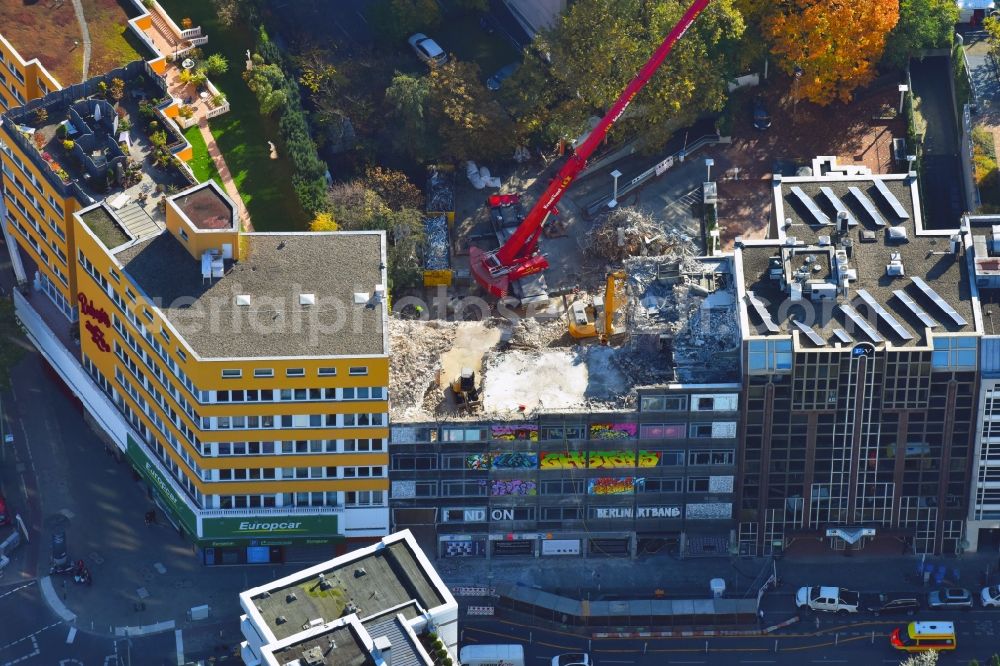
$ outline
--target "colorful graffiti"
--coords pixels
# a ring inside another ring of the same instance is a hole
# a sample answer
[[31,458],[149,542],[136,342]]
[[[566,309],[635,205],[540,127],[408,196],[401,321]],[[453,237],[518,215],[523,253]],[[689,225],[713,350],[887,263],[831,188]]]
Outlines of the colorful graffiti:
[[533,496],[537,494],[536,482],[528,480],[513,479],[507,480],[498,479],[490,481],[490,496],[525,495]]
[[641,490],[644,484],[644,478],[629,477],[597,477],[588,480],[588,493],[594,495],[613,495],[632,494],[638,490]]
[[495,440],[516,441],[538,441],[539,437],[539,430],[537,425],[494,425],[490,426],[490,432],[491,438]]
[[471,454],[466,457],[466,467],[471,470],[508,469],[536,469],[538,465],[538,455],[533,453],[511,452],[488,452],[480,454]]
[[540,453],[540,469],[581,469],[585,468],[596,469],[608,469],[633,467],[648,468],[658,466],[662,452],[642,450],[637,455],[631,451],[592,451],[588,453],[580,451],[544,452]]
[[637,431],[637,425],[633,423],[595,423],[590,425],[590,439],[623,439],[636,437]]

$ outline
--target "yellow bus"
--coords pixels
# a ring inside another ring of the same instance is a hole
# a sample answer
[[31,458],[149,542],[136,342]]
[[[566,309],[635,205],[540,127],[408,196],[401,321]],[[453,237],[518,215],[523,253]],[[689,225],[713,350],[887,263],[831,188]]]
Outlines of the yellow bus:
[[890,639],[891,645],[896,649],[908,652],[917,652],[933,650],[955,650],[957,641],[953,622],[937,621],[910,622],[906,627],[898,627],[892,633]]

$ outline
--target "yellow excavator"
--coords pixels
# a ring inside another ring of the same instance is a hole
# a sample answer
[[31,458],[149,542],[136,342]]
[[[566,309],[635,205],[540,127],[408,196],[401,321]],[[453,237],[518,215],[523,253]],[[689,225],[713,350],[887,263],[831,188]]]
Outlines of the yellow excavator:
[[459,376],[454,379],[450,385],[452,391],[455,399],[456,407],[471,410],[482,405],[481,386],[477,385],[475,371],[471,368],[462,368]]
[[607,274],[604,296],[594,295],[592,303],[588,304],[585,300],[574,301],[567,312],[569,334],[576,339],[586,339],[597,337],[601,344],[609,344],[612,337],[625,331],[623,326],[616,326],[616,316],[618,308],[624,305],[626,276],[624,271],[614,271]]

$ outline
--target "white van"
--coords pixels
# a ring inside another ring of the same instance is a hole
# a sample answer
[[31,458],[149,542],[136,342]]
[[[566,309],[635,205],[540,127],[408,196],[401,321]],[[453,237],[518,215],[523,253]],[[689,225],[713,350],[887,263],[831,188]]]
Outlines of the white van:
[[497,645],[472,645],[461,648],[459,659],[461,666],[525,666],[523,646],[516,644],[501,644]]

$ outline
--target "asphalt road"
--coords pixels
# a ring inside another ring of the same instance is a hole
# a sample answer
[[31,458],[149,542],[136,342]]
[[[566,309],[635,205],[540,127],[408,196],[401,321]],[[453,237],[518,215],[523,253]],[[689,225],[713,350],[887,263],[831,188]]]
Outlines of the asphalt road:
[[[851,663],[859,665],[898,664],[905,656],[889,647],[888,636],[892,629],[905,623],[909,618],[885,619],[869,617],[843,622],[839,617],[822,617],[818,631],[812,622],[799,624],[767,636],[591,639],[587,636],[556,629],[548,629],[519,620],[505,619],[502,614],[499,618],[468,620],[463,630],[464,644],[520,642],[526,646],[526,664],[538,666],[563,652],[584,651],[590,652],[596,666],[616,665],[659,666],[667,664],[712,665],[753,664],[822,664]],[[947,663],[964,664],[975,657],[985,664],[990,655],[998,649],[1000,630],[1000,612],[976,610],[955,617],[959,634],[957,651],[947,656]]]

